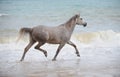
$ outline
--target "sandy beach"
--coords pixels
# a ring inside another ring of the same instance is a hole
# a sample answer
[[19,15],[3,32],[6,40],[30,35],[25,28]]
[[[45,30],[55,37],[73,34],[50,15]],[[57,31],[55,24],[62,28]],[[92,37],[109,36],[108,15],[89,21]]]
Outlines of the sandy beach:
[[79,42],[81,41],[75,41],[75,39],[72,39],[74,43],[78,46],[78,50],[80,51],[81,57],[77,57],[75,53],[75,49],[68,45],[67,45],[63,48],[57,58],[57,61],[52,61],[52,59],[58,46],[59,45],[55,45],[45,44],[42,48],[46,49],[48,51],[48,55],[47,59],[40,51],[34,49],[34,46],[32,47],[26,55],[25,60],[22,62],[19,61],[22,55],[24,47],[27,45],[27,42],[21,42],[17,44],[16,43],[6,44],[1,44],[0,47],[1,48],[0,51],[0,77],[120,77],[120,51],[119,45],[102,45],[102,43],[100,44],[84,44]]

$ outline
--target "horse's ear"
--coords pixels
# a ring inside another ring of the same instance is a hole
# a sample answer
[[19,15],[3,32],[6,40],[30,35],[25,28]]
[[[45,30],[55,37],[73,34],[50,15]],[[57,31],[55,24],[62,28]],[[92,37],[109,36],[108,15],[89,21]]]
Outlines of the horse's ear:
[[80,13],[78,14],[79,16],[80,18]]
[[80,13],[78,14],[76,14],[76,18],[80,17]]
[[78,13],[79,18],[80,17],[80,13]]

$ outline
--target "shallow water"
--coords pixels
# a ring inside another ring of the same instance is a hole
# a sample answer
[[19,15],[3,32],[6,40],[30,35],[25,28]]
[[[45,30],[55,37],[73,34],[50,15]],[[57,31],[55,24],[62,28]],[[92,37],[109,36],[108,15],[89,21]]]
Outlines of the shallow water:
[[119,62],[120,54],[120,46],[114,46],[116,47],[108,46],[101,46],[103,47],[96,45],[97,46],[91,45],[79,44],[81,43],[77,41],[75,42],[78,47],[78,50],[80,50],[81,57],[77,57],[75,54],[75,50],[67,44],[61,51],[57,58],[57,61],[53,61],[51,60],[53,57],[57,48],[57,46],[55,45],[51,45],[47,44],[42,47],[48,51],[48,56],[47,58],[40,52],[36,50],[32,47],[26,55],[25,60],[22,62],[19,61],[22,55],[24,46],[26,45],[25,43],[15,44],[4,44],[0,45],[0,54],[0,77],[119,77],[120,75],[120,60]]

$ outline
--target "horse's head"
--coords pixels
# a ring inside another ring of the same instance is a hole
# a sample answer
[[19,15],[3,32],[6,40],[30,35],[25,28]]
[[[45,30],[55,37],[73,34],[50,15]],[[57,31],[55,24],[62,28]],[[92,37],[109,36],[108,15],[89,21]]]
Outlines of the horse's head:
[[76,24],[79,25],[83,25],[85,28],[87,25],[87,23],[82,20],[84,19],[80,18],[80,14],[76,14],[75,17],[76,15]]

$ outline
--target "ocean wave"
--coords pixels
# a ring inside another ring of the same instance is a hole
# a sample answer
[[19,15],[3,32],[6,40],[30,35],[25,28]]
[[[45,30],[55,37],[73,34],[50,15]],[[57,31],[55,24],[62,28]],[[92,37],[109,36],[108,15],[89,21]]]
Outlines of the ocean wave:
[[0,16],[0,17],[4,16],[8,16],[8,14],[1,13]]
[[[9,36],[7,37],[0,37],[0,44],[11,43],[17,43],[18,41],[17,42],[18,36],[12,36],[14,37],[10,36],[12,37]],[[24,38],[19,41],[21,42],[28,42],[29,41],[29,37],[25,36],[27,37],[24,37]]]
[[120,33],[119,32],[115,32],[112,30],[108,30],[106,31],[102,31],[94,32],[90,32],[78,33],[74,34],[74,37],[78,40],[83,43],[87,43],[98,42],[109,42],[114,43],[112,42],[116,43],[120,43]]
[[[80,41],[79,42],[87,44],[92,43],[98,43],[103,42],[108,43],[112,43],[117,44],[115,43],[120,43],[120,33],[119,32],[115,32],[112,30],[108,30],[106,31],[91,32],[86,32],[82,33],[84,32],[80,33],[74,33],[72,37],[76,39],[76,41]],[[15,33],[15,31],[12,31],[16,34],[10,33],[9,32],[9,36],[4,34],[3,32],[4,36],[3,34],[1,38],[0,36],[0,43],[7,43],[16,42],[16,41],[18,37],[18,33]],[[26,35],[23,39],[20,40],[23,42],[28,42],[29,40],[29,36]]]

